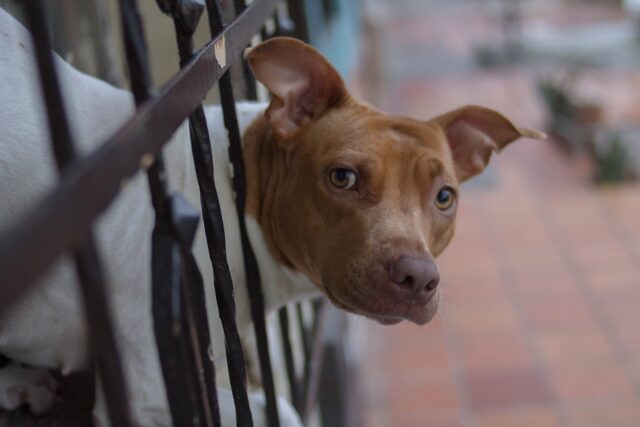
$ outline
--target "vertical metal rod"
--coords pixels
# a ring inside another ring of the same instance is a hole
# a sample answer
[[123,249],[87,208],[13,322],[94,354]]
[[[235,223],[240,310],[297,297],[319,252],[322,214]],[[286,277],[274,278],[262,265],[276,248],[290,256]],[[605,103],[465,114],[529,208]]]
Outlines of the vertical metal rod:
[[[257,94],[256,81],[250,68],[247,61],[241,61],[243,73],[245,89],[245,96],[247,100],[257,100]],[[234,7],[236,18],[246,9],[246,4],[245,0],[234,0]],[[249,44],[247,47],[251,46]]]
[[296,376],[293,355],[293,351],[290,336],[290,329],[288,308],[286,306],[279,309],[279,318],[280,330],[283,347],[283,351],[285,359],[285,365],[287,373],[291,399],[293,404],[297,411],[300,411],[302,407],[301,397],[298,385],[298,381]]
[[[141,19],[138,12],[136,0],[119,0],[121,17],[125,46],[125,51],[131,82],[131,87],[136,105],[140,105],[151,97],[151,80],[149,72],[147,51]],[[161,153],[156,156],[155,160],[147,172],[153,206],[157,216],[166,222],[170,222],[169,212],[166,211],[168,194],[163,158]]]
[[314,302],[314,326],[312,334],[313,342],[309,362],[307,366],[308,370],[305,374],[305,383],[304,410],[301,415],[304,424],[310,415],[318,398],[318,393],[321,381],[323,360],[326,348],[326,336],[328,324],[328,317],[329,309],[327,300]]
[[296,37],[303,41],[308,42],[309,40],[309,36],[305,10],[305,0],[287,0],[287,6],[290,16],[295,24],[295,31]]
[[[244,356],[238,331],[235,322],[235,308],[233,284],[228,264],[225,256],[226,248],[221,209],[217,193],[215,189],[211,148],[208,135],[204,136],[206,129],[197,125],[192,125],[192,146],[197,178],[200,185],[203,219],[209,252],[214,272],[215,293],[226,342],[226,351],[231,387],[236,407],[236,418],[238,426],[253,426],[252,416],[248,400],[245,382],[246,378]],[[204,112],[199,108],[194,113],[193,123],[206,123]],[[196,133],[202,136],[193,138]]]
[[[240,132],[238,124],[232,87],[228,70],[221,78],[218,83],[223,111],[223,118],[230,140],[229,153],[231,162],[233,166],[233,184],[236,197],[236,203],[248,290],[249,294],[251,313],[255,331],[263,386],[265,393],[267,418],[269,427],[276,427],[280,425],[273,376],[271,368],[269,345],[266,329],[264,299],[258,267],[249,239],[245,221],[246,177]],[[224,27],[220,7],[217,0],[206,0],[211,38],[215,37]]]
[[[203,369],[203,342],[209,342],[198,330],[196,315],[202,316],[202,311],[194,308],[194,294],[202,284],[202,279],[190,250],[199,217],[198,213],[183,199],[177,195],[169,195],[162,153],[158,153],[147,173],[152,202],[156,217],[152,238],[152,301],[154,328],[166,390],[173,420],[176,425],[213,425],[215,415],[215,402],[204,402],[201,396],[206,393],[206,385],[197,372]],[[126,55],[135,102],[138,106],[151,98],[151,83],[144,32],[135,0],[119,0]]]
[[193,388],[193,380],[190,374],[195,367],[189,364],[190,352],[184,341],[185,330],[188,326],[184,321],[184,314],[186,305],[183,282],[183,272],[176,268],[180,261],[181,256],[179,247],[175,243],[170,228],[157,223],[152,235],[152,282],[153,286],[152,303],[153,324],[169,406],[174,426],[183,426],[200,425],[197,415],[197,404],[192,394]]
[[[233,297],[233,284],[228,264],[225,255],[225,241],[223,219],[215,183],[213,156],[206,119],[202,106],[198,106],[189,119],[192,150],[198,183],[200,190],[203,219],[210,259],[213,267],[216,297],[227,344],[226,349],[233,395],[236,406],[237,424],[243,426],[252,426],[252,418],[245,385],[245,370],[244,357],[235,321],[235,305]],[[173,11],[164,11],[172,14],[176,31],[181,66],[185,65],[193,56],[193,36],[199,17],[196,10],[198,3],[194,3],[178,5],[173,3]],[[209,393],[215,398],[215,389],[214,372],[209,373],[205,372],[205,376],[211,379]],[[209,369],[205,364],[205,370]]]
[[210,427],[221,425],[215,377],[215,369],[209,353],[211,342],[205,303],[206,299],[203,281],[194,258],[183,252],[183,256],[187,261],[185,267],[185,284],[183,288],[185,295],[185,309],[188,319],[188,325],[192,351],[191,357],[194,362],[192,371],[193,381],[199,391],[197,398],[201,413],[204,417],[203,424]]
[[310,331],[307,330],[305,322],[302,303],[299,302],[295,304],[297,318],[298,322],[300,338],[303,346],[303,353],[305,360],[308,360],[311,356]]
[[[93,238],[90,233],[83,243],[73,251],[77,273],[80,281],[90,333],[89,336],[92,355],[97,364],[107,404],[108,414],[112,425],[132,426],[126,388],[120,356],[116,346],[114,331],[109,312],[109,298],[105,291],[105,284],[100,261]],[[25,3],[38,65],[41,85],[45,100],[54,155],[58,169],[63,170],[76,156],[75,149],[68,123],[48,34],[41,0],[30,0]]]
[[347,423],[347,415],[348,409],[346,405],[348,390],[345,383],[348,379],[343,376],[346,374],[346,367],[344,363],[344,359],[343,348],[334,343],[330,343],[325,347],[320,370],[320,383],[318,387],[318,395],[322,422],[324,426],[339,427],[354,427]]
[[305,402],[308,386],[310,374],[311,354],[312,328],[307,328],[305,321],[302,302],[297,302],[295,306],[297,322],[297,330],[302,347],[302,360],[303,364],[302,369],[302,375],[299,381],[300,385],[299,398],[299,406],[296,408],[302,419],[305,420]]
[[[228,264],[225,256],[226,248],[222,215],[218,196],[215,188],[212,153],[204,112],[200,106],[190,117],[190,127],[193,152],[197,178],[200,188],[203,207],[203,219],[210,257],[213,266],[216,297],[226,341],[226,354],[232,392],[236,409],[236,421],[238,426],[247,427],[252,426],[253,422],[245,384],[246,378],[244,356],[238,331],[235,322],[235,306],[233,284]],[[181,48],[181,61],[187,59],[186,55],[189,51],[184,43]]]
[[244,78],[245,88],[245,96],[247,100],[255,101],[258,97],[257,92],[257,87],[256,80],[249,66],[247,61],[242,61],[241,63],[242,65]]

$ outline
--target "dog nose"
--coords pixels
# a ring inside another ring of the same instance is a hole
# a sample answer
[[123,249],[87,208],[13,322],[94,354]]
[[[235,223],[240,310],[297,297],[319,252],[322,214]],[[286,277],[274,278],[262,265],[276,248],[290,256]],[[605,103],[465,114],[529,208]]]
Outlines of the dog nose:
[[431,258],[423,257],[401,257],[390,265],[389,272],[389,277],[391,281],[399,286],[412,292],[412,295],[418,296],[420,294],[429,294],[436,289],[439,283],[439,273],[437,267]]

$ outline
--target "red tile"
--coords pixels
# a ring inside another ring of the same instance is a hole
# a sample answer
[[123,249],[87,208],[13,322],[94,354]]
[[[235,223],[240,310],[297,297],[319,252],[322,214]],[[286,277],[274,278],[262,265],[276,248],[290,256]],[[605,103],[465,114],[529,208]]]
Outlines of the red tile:
[[591,274],[585,278],[587,283],[600,297],[606,297],[608,293],[612,291],[631,290],[638,287],[640,274],[633,271],[634,270],[621,271],[614,268],[608,271],[604,269],[595,274]]
[[561,426],[552,405],[535,405],[533,406],[517,406],[505,409],[478,412],[475,416],[475,427],[557,427]]
[[[457,410],[460,405],[456,387],[451,377],[445,376],[438,378],[433,378],[426,379],[417,375],[412,378],[406,377],[400,380],[395,380],[389,384],[386,390],[386,394],[389,398],[388,407],[392,412],[421,413],[428,413],[432,411]],[[397,396],[402,396],[402,398],[397,398]]]
[[533,357],[530,352],[525,339],[521,334],[504,334],[500,335],[489,335],[485,337],[471,337],[460,342],[458,346],[459,361],[463,370],[470,372],[487,371],[496,371],[502,369],[510,370],[514,369],[531,367],[534,363]]
[[551,399],[543,379],[534,367],[519,369],[486,371],[470,372],[462,378],[467,391],[470,406],[476,410],[495,409],[518,405],[547,404]]
[[637,286],[624,289],[610,291],[603,295],[601,299],[601,303],[609,319],[618,331],[632,330],[637,331],[637,327],[640,323],[640,286]]
[[554,366],[561,368],[574,365],[578,363],[597,362],[603,360],[611,360],[613,357],[613,353],[605,336],[599,332],[595,324],[585,324],[580,328],[576,328],[560,330],[551,330],[539,332],[534,338],[536,348],[541,356],[543,363],[548,366]]
[[447,372],[450,368],[449,360],[451,358],[442,341],[420,343],[418,336],[416,339],[406,343],[406,345],[397,345],[392,350],[387,353],[386,363],[395,366],[401,366],[405,372],[412,376],[428,375],[432,373],[438,373]]
[[[635,262],[629,254],[628,256],[607,259],[598,262],[592,261],[593,262],[584,263],[581,267],[584,276],[588,278],[590,283],[594,284],[603,283],[622,277],[640,277],[640,271]],[[636,280],[636,284],[640,283],[640,281]]]
[[510,281],[509,286],[516,291],[520,300],[535,300],[553,298],[561,298],[567,300],[571,299],[582,298],[582,292],[573,277],[561,264],[550,268],[534,269],[516,269],[509,272]]
[[520,329],[519,320],[512,305],[507,300],[491,299],[480,299],[477,301],[461,302],[455,305],[450,306],[444,314],[447,329],[453,334],[462,337],[467,337],[499,334],[504,333],[517,333]]
[[566,410],[570,424],[577,427],[637,427],[640,419],[640,400],[636,399],[626,400],[608,399],[596,404],[592,403],[583,405],[568,406]]
[[444,312],[448,311],[450,304],[454,310],[459,303],[469,303],[480,300],[490,298],[502,299],[507,298],[507,292],[501,280],[491,277],[486,278],[481,276],[469,277],[465,279],[459,278],[454,281],[448,281],[448,271],[441,271],[441,278],[442,282],[441,291],[441,306]]
[[462,417],[459,411],[423,411],[421,412],[412,413],[402,412],[392,413],[388,419],[388,423],[383,424],[388,427],[463,427]]
[[640,330],[637,325],[639,324],[637,322],[630,324],[626,324],[622,327],[619,327],[616,332],[621,342],[624,352],[627,353],[630,359],[640,361]]
[[549,370],[549,381],[556,396],[566,402],[592,402],[601,400],[622,399],[634,398],[635,390],[628,373],[613,361],[603,362],[593,364],[578,363],[561,367],[554,367]]
[[[383,388],[369,407],[377,422],[368,427],[443,427],[447,426],[484,427],[623,427],[640,425],[639,402],[630,377],[640,382],[640,303],[630,293],[639,289],[640,265],[640,187],[637,183],[608,189],[590,185],[591,165],[586,155],[570,157],[560,154],[555,141],[519,141],[492,158],[490,184],[477,190],[463,185],[458,214],[456,237],[438,261],[442,279],[443,301],[438,319],[428,328],[400,325],[375,331],[384,351],[366,353],[366,358],[380,357],[374,387]],[[480,103],[507,113],[517,124],[533,128],[544,121],[544,112],[527,69],[499,70],[425,77],[413,72],[410,79],[390,75],[393,84],[386,89],[388,107],[422,119],[468,103]],[[472,8],[473,13],[439,14],[435,5],[397,19],[385,32],[392,47],[456,52],[461,57],[471,52],[474,45],[497,34],[494,16],[488,19],[481,8]],[[580,94],[593,94],[604,107],[607,118],[636,117],[632,122],[640,121],[640,111],[627,90],[640,84],[640,73],[585,71],[578,83]],[[620,9],[594,2],[571,3],[549,2],[547,6],[530,11],[530,18],[564,24],[620,17]]]
[[522,301],[523,313],[527,321],[535,330],[564,329],[575,327],[594,322],[592,314],[589,307],[579,295],[571,295],[571,296],[530,299],[525,299]]

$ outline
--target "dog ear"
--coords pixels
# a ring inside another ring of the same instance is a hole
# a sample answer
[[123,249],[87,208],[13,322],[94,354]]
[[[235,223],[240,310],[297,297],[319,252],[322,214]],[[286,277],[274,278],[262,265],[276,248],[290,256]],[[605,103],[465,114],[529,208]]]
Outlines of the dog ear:
[[443,129],[450,147],[456,170],[458,180],[462,182],[482,172],[488,163],[493,152],[498,152],[515,140],[521,137],[537,139],[543,139],[547,136],[539,131],[516,127],[511,121],[496,111],[478,106],[466,106],[433,119]]
[[346,94],[344,83],[336,70],[320,53],[310,46],[295,39],[283,37],[277,37],[268,40],[245,52],[245,56],[257,79],[267,87],[273,95],[270,105],[265,114],[267,119],[278,136],[285,140],[292,140],[308,122],[324,113],[328,108],[338,103]]

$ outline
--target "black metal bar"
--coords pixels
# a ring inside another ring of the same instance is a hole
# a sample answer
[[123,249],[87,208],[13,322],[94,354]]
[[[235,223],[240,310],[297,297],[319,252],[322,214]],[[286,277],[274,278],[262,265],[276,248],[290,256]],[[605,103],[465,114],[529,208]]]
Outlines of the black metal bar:
[[312,346],[309,358],[307,356],[304,377],[304,409],[300,414],[304,424],[310,415],[317,399],[320,386],[322,364],[325,350],[325,337],[328,320],[328,303],[326,299],[313,301],[314,313],[314,323],[311,334],[312,338]]
[[290,16],[293,20],[295,24],[295,36],[303,41],[308,42],[309,40],[309,36],[305,10],[305,0],[287,0],[287,6]]
[[185,308],[182,272],[179,267],[181,255],[179,246],[175,241],[172,230],[168,227],[155,228],[152,236],[152,246],[156,252],[164,254],[163,258],[156,256],[152,256],[152,280],[154,287],[152,294],[152,308],[153,322],[169,406],[174,426],[193,425],[194,415],[197,411],[194,398],[189,391],[193,389],[193,380],[187,373],[194,368],[189,366],[190,352],[184,340],[185,330],[189,327],[183,323]]
[[319,401],[322,425],[334,427],[353,427],[353,425],[347,424],[347,410],[346,403],[348,390],[345,389],[344,379],[339,376],[345,374],[344,355],[341,347],[331,344],[326,346],[323,353],[319,390]]
[[[306,328],[303,312],[303,308],[301,303],[296,303],[295,308],[298,322],[298,330],[302,344],[303,356],[303,373],[300,382],[300,390],[298,393],[298,402],[296,407],[303,421],[307,420],[309,409],[308,398],[310,393],[309,389],[312,375],[313,357],[321,357],[321,354],[316,354],[316,351],[312,352],[311,344],[312,338],[316,336],[320,321],[318,314],[317,306],[314,304],[314,316],[312,328]],[[288,21],[285,26],[281,18],[277,24],[276,32],[285,33],[280,35],[290,35],[296,37],[305,42],[309,42],[309,36],[305,10],[305,0],[287,0],[287,8],[289,17],[293,24],[293,29]],[[288,352],[287,347],[284,348],[285,354]],[[298,381],[295,377],[292,381]]]
[[189,280],[184,288],[187,294],[185,300],[188,304],[189,322],[189,329],[191,336],[191,341],[195,343],[192,357],[195,361],[196,368],[193,372],[194,380],[198,385],[200,392],[198,397],[202,408],[201,412],[206,415],[206,426],[220,426],[221,424],[215,376],[215,368],[209,352],[211,344],[210,333],[208,326],[206,307],[206,298],[202,279],[194,258],[188,257],[189,261],[186,266],[188,278],[197,278],[197,281]]
[[298,301],[295,305],[298,324],[298,330],[303,348],[303,353],[305,360],[309,360],[311,356],[311,352],[310,331],[306,328],[304,316],[302,303]]
[[291,399],[294,407],[299,413],[302,408],[302,403],[299,388],[299,384],[296,377],[292,346],[290,336],[290,329],[288,308],[285,306],[280,309],[278,314],[283,351],[285,359],[285,364],[288,380]]
[[279,6],[274,14],[274,23],[275,25],[274,36],[297,37],[296,26],[292,19],[288,15],[284,13],[283,7],[284,5],[280,2]]
[[[220,79],[218,84],[223,112],[224,123],[229,137],[229,154],[233,169],[233,185],[236,197],[236,203],[247,285],[248,289],[252,319],[254,324],[263,388],[265,393],[267,418],[269,427],[276,427],[280,425],[273,377],[270,358],[269,346],[266,329],[264,301],[258,267],[247,233],[245,219],[245,209],[246,189],[244,160],[242,152],[241,139],[237,118],[230,75],[227,71]],[[212,37],[224,29],[220,7],[217,0],[206,0],[210,29]]]
[[[297,330],[302,347],[302,353],[303,368],[302,377],[298,380],[296,376],[292,381],[289,373],[289,382],[293,381],[299,384],[297,402],[294,402],[294,406],[304,421],[306,408],[305,409],[306,398],[311,372],[312,352],[311,348],[314,330],[317,323],[317,315],[313,320],[312,328],[308,328],[305,321],[302,301],[294,304],[296,315]],[[290,344],[283,343],[283,350],[285,353],[285,357],[290,357],[286,355],[290,350]],[[283,328],[282,323],[280,328]]]
[[0,369],[1,369],[12,362],[12,360],[1,354],[0,355]]
[[[190,252],[199,218],[198,214],[186,201],[176,194],[169,195],[162,153],[157,153],[154,161],[147,172],[152,202],[155,213],[155,224],[152,234],[152,290],[154,330],[171,414],[175,425],[213,426],[213,406],[207,399],[207,388],[197,373],[203,369],[202,350],[208,344],[197,341],[202,335],[192,331],[207,325],[196,325],[193,308],[194,302],[188,286],[202,287],[202,280],[196,266],[195,260]],[[136,0],[119,0],[126,56],[131,78],[131,84],[136,106],[151,98],[151,82],[142,22],[138,13]]]
[[[215,386],[215,374],[213,364],[208,353],[211,343],[206,312],[204,288],[203,281],[195,259],[190,250],[194,238],[199,215],[197,211],[193,209],[194,220],[192,233],[181,247],[183,282],[182,290],[183,294],[184,310],[183,322],[186,326],[185,334],[187,339],[189,354],[188,365],[181,371],[191,373],[192,386],[189,390],[192,395],[192,400],[197,408],[198,420],[193,420],[193,424],[211,427],[220,425],[220,419]],[[192,209],[190,205],[185,205]]]
[[[229,67],[233,59],[239,57],[250,38],[250,34],[256,34],[273,9],[276,0],[256,0],[236,20],[204,47],[184,69],[164,85],[158,96],[141,105],[136,114],[112,137],[94,153],[69,165],[63,173],[59,186],[20,221],[17,225],[0,236],[0,274],[3,297],[0,301],[0,310],[7,307],[29,288],[53,263],[58,257],[80,243],[90,230],[90,225],[107,207],[120,191],[121,184],[140,170],[140,162],[144,155],[155,155],[204,97],[206,93]],[[216,55],[216,47],[222,46],[226,53],[224,61],[218,62]]]
[[[131,416],[128,404],[128,395],[119,353],[116,346],[113,327],[109,314],[110,301],[105,292],[105,283],[100,260],[91,231],[78,246],[73,249],[75,264],[85,305],[85,312],[91,332],[89,336],[92,359],[96,361],[107,405],[109,418],[113,425],[132,426]],[[76,157],[76,153],[59,85],[57,71],[54,61],[41,0],[29,0],[25,5],[25,11],[29,21],[47,113],[53,151],[58,169],[62,170]]]
[[[223,219],[215,183],[211,143],[203,108],[199,105],[189,119],[192,148],[196,173],[200,190],[203,218],[209,253],[213,268],[216,296],[221,320],[226,339],[226,351],[231,385],[236,407],[236,418],[239,426],[252,426],[252,418],[245,385],[245,366],[243,352],[235,321],[235,308],[233,284],[226,256]],[[173,17],[178,43],[181,66],[186,65],[193,55],[193,35],[200,15],[194,11],[201,5],[195,2],[182,2],[178,4],[174,0],[170,0],[167,4],[170,8],[162,10],[170,13]]]
[[[197,345],[199,352],[193,352],[200,368],[194,373],[201,389],[199,397],[201,408],[208,418],[207,425],[220,425],[220,418],[215,377],[215,369],[213,363],[208,354],[208,348],[211,343],[204,288],[201,280],[197,282],[189,282],[185,288],[188,292],[187,300],[191,307],[192,318],[191,330],[194,335],[191,340]],[[190,126],[190,134],[199,185],[209,185],[205,192],[201,189],[201,201],[206,234],[211,256],[210,215],[206,207],[212,197],[214,205],[218,206],[212,167],[209,174],[205,174],[202,166],[198,167],[198,157],[201,162],[211,158],[210,153],[211,149],[208,137],[208,131],[202,108],[200,104],[189,118]],[[205,7],[199,2],[193,1],[158,0],[158,4],[164,12],[172,15],[176,33],[181,69],[193,56],[193,35]],[[215,254],[222,260],[218,261],[226,267],[226,259],[223,252],[218,249]],[[192,276],[199,275],[195,261],[190,267],[193,271]],[[218,207],[219,228],[223,229],[221,213]],[[202,152],[199,157],[195,152],[200,150]],[[250,411],[247,401],[245,410]],[[214,275],[217,268],[214,263]]]
[[243,74],[244,78],[245,90],[245,96],[247,100],[257,100],[257,83],[255,78],[251,70],[247,61],[242,61]]
[[[204,299],[203,282],[195,260],[190,250],[198,224],[199,214],[181,196],[174,194],[167,199],[170,204],[167,208],[174,222],[169,225],[158,220],[152,236],[153,257],[152,255],[153,309],[154,329],[156,336],[161,364],[174,425],[211,426],[220,426],[219,413],[215,394],[209,394],[211,385],[207,382],[216,378],[206,375],[207,346],[211,343],[208,335],[205,309],[202,303]],[[210,403],[207,398],[214,398]]]
[[[241,61],[242,70],[244,79],[245,96],[247,100],[257,100],[256,80],[251,70],[247,61]],[[240,15],[246,8],[246,4],[245,0],[234,0],[234,8],[236,16]],[[248,43],[246,47],[250,47],[252,43]]]
[[[185,301],[187,302],[192,346],[192,358],[198,369],[194,370],[194,382],[201,388],[197,398],[202,413],[206,418],[206,425],[220,425],[220,418],[215,377],[215,369],[208,353],[211,343],[204,288],[201,277],[194,260],[187,263],[186,268],[191,271],[190,276],[198,279],[185,282]],[[193,57],[193,35],[204,8],[202,4],[196,1],[158,0],[158,4],[162,10],[172,16],[176,32],[181,68]],[[208,132],[204,119],[199,123],[204,123],[204,129],[196,123],[197,118],[203,115],[202,109],[199,105],[196,111],[190,116],[191,140],[195,151],[198,145],[202,143],[202,137],[197,137],[204,134],[208,140]],[[216,198],[213,176],[206,178],[212,187]],[[205,223],[205,230],[208,230],[208,216],[203,212]],[[196,168],[199,184],[202,176],[201,170]],[[219,256],[223,257],[223,262],[226,263],[223,253],[219,251]]]

